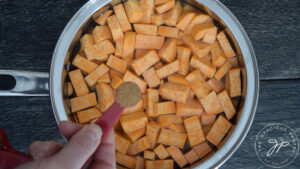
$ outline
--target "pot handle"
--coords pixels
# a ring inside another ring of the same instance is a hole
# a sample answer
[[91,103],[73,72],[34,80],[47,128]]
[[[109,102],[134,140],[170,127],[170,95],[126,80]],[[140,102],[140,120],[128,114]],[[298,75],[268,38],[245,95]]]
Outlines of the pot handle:
[[49,96],[49,86],[48,84],[49,76],[48,72],[35,72],[27,71],[5,70],[0,70],[0,96]]

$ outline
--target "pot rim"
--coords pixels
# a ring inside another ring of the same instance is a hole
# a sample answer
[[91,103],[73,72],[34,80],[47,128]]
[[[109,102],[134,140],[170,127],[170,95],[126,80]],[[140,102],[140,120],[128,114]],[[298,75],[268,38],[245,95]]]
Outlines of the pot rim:
[[[250,128],[254,118],[257,106],[259,91],[259,76],[257,64],[254,51],[250,41],[245,31],[240,23],[227,7],[217,0],[196,0],[205,6],[217,15],[225,23],[232,33],[239,46],[244,59],[246,69],[247,85],[244,107],[236,127],[231,135],[224,145],[209,158],[197,166],[195,168],[217,168],[227,161],[236,150],[245,138]],[[75,35],[83,24],[99,9],[106,4],[110,2],[110,0],[90,0],[78,10],[65,27],[56,45],[53,55],[50,71],[50,76],[49,80],[50,86],[50,97],[53,110],[57,123],[64,120],[68,120],[67,114],[64,105],[62,86],[62,78],[65,56],[67,55],[68,49]]]

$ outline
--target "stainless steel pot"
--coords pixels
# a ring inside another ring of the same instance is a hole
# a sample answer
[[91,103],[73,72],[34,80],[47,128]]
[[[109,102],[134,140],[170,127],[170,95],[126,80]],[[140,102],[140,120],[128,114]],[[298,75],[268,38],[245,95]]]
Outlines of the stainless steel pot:
[[[188,3],[202,10],[216,20],[225,31],[227,35],[231,38],[231,41],[237,52],[242,69],[243,88],[241,104],[238,112],[236,124],[234,124],[227,137],[223,140],[216,153],[211,153],[196,166],[196,168],[218,168],[235,152],[246,136],[252,123],[255,113],[258,99],[259,89],[259,83],[258,70],[254,51],[248,38],[242,26],[232,13],[222,3],[217,0],[186,0],[182,3]],[[48,85],[48,73],[44,73],[17,71],[12,71],[4,70],[0,71],[0,75],[10,75],[15,78],[16,84],[13,89],[5,91],[0,91],[0,96],[47,96],[50,92],[51,101],[54,114],[57,122],[68,120],[68,115],[70,111],[68,107],[68,99],[64,96],[63,91],[67,72],[70,66],[70,59],[78,41],[86,28],[91,24],[92,19],[97,17],[102,12],[111,7],[108,0],[90,0],[75,14],[66,26],[58,41],[54,52],[50,71],[49,86]]]

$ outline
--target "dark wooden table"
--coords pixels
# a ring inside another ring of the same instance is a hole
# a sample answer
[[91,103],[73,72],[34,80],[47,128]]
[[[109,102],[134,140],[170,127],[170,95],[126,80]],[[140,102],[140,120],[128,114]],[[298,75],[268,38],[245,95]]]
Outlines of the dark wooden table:
[[[251,40],[256,53],[259,67],[260,79],[260,97],[255,119],[250,131],[245,140],[236,152],[221,168],[268,168],[260,162],[255,153],[254,146],[254,142],[257,135],[260,130],[267,125],[277,123],[282,123],[292,128],[300,138],[300,23],[300,0],[253,0],[249,1],[241,0],[221,0],[233,13],[243,25]],[[87,0],[62,0],[58,1],[54,0],[0,0],[0,41],[0,69],[23,70],[38,71],[47,72],[49,69],[53,50],[61,32],[68,21],[72,16]],[[54,140],[64,142],[58,131],[56,123],[52,111],[49,97],[0,97],[0,125],[5,128],[14,147],[22,151],[26,151],[29,144],[35,140]],[[299,168],[300,164],[300,156],[298,155],[297,159],[286,168]]]

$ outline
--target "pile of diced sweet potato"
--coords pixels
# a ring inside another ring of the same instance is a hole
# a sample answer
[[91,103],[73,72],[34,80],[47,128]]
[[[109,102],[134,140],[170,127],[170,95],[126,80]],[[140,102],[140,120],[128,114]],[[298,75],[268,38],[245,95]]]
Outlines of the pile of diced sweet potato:
[[237,103],[232,99],[241,96],[241,72],[236,54],[224,32],[216,27],[212,18],[189,5],[173,0],[130,0],[122,2],[115,0],[111,2],[112,8],[103,12],[95,21],[97,25],[91,32],[83,35],[80,41],[81,49],[72,61],[73,69],[67,73],[70,81],[65,84],[65,95],[70,97],[71,118],[82,124],[92,123],[99,117],[111,106],[115,99],[115,91],[123,82],[130,81],[138,85],[143,95],[141,99],[135,106],[126,108],[115,126],[115,143],[117,168],[127,168],[168,169],[176,166],[189,168],[198,164],[200,160],[214,149],[223,139],[232,126],[230,120],[236,115]]

